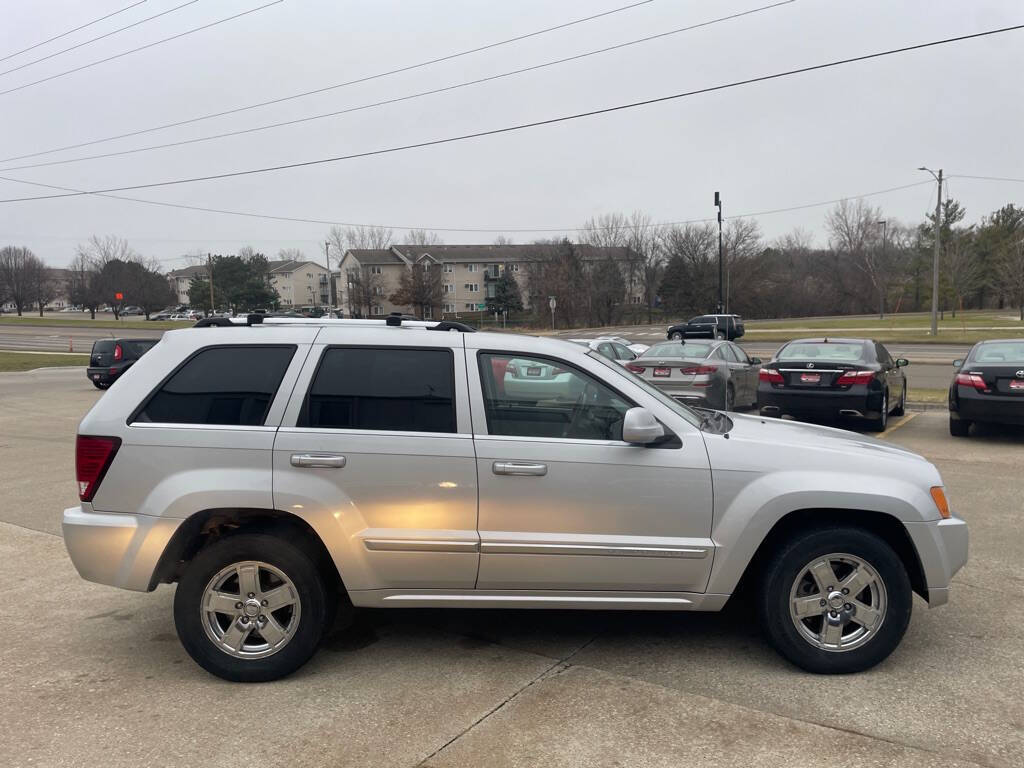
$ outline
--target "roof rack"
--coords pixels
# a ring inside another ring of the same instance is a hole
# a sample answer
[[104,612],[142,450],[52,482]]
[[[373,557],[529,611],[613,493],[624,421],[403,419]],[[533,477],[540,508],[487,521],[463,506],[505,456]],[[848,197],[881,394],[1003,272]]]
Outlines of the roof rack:
[[439,331],[476,332],[477,328],[461,322],[445,320],[434,323],[430,321],[408,320],[394,312],[387,317],[363,319],[311,318],[275,317],[268,314],[250,314],[244,318],[211,317],[200,320],[192,327],[196,328],[213,327],[233,327],[242,328],[257,325],[296,325],[324,327],[329,326],[376,326],[421,328],[425,330]]

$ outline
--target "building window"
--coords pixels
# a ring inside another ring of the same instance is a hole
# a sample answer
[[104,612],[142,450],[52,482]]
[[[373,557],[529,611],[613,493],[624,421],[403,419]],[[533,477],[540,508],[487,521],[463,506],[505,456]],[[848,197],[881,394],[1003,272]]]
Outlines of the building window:
[[443,286],[443,293],[455,293],[455,286],[449,283],[445,283]]
[[425,306],[423,313],[423,319],[426,320],[432,319],[432,306]]
[[456,313],[456,305],[453,303],[447,303],[443,305],[443,311],[446,313]]
[[640,304],[642,300],[642,297],[638,295],[635,295],[631,297],[631,303],[634,304]]
[[507,264],[507,269],[514,273],[518,273],[520,270],[520,265],[517,263]]
[[492,277],[495,278],[499,277],[500,269],[500,265],[496,264],[491,264],[486,269],[487,274]]
[[478,265],[474,263],[467,264],[467,266],[468,272],[474,273],[478,271]]
[[373,291],[373,295],[380,296],[384,296],[384,288],[381,286],[374,286]]
[[373,315],[383,315],[383,307],[379,305],[373,305],[371,313]]
[[464,306],[466,311],[471,311],[475,309],[475,305],[472,303],[466,303]]
[[453,272],[453,264],[449,263],[444,263],[443,266],[443,272],[449,274]]
[[370,269],[370,273],[374,275],[378,275],[382,274],[382,267],[378,266],[371,266]]
[[466,283],[464,286],[465,290],[469,292],[479,292],[479,284],[475,283]]
[[431,266],[430,262],[425,261],[424,263],[423,261],[422,268],[424,272],[430,271],[429,270]]

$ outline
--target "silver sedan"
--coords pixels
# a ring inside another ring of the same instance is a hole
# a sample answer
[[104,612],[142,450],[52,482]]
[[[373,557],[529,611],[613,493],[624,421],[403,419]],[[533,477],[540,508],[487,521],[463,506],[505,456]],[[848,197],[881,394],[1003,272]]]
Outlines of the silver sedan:
[[760,359],[748,357],[743,349],[729,341],[707,340],[665,341],[654,345],[632,362],[627,363],[626,367],[677,400],[698,407],[725,410],[756,405]]

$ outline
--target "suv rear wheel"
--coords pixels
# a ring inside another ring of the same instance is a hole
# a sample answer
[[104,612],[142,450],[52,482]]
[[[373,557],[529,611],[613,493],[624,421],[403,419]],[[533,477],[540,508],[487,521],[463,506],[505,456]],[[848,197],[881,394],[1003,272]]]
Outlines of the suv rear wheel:
[[670,334],[669,338],[672,340],[681,340],[685,337],[681,331],[675,331]]
[[810,672],[829,674],[858,672],[872,667],[888,657],[901,640],[911,617],[912,593],[908,576],[901,560],[886,542],[870,532],[852,527],[829,527],[801,534],[780,548],[762,573],[759,602],[762,625],[777,651],[794,664]]
[[237,682],[270,681],[287,675],[302,666],[315,652],[332,614],[329,595],[314,560],[307,553],[281,537],[263,533],[243,534],[227,537],[200,551],[185,570],[175,593],[174,614],[177,633],[185,649],[200,666],[218,677]]

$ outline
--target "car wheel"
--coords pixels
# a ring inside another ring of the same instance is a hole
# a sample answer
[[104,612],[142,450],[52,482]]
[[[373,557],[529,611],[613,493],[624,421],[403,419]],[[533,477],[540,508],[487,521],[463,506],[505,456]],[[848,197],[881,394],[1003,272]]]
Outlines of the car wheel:
[[762,574],[759,604],[762,625],[776,650],[784,657],[802,669],[820,674],[842,674],[867,670],[889,656],[899,643],[909,623],[912,607],[912,590],[905,567],[893,549],[881,537],[858,528],[835,526],[803,533],[783,546],[769,562]]
[[239,682],[261,682],[282,678],[302,666],[315,652],[331,617],[330,598],[314,559],[296,545],[279,536],[260,533],[229,536],[200,551],[184,571],[174,597],[174,617],[178,636],[189,655],[207,671],[224,679]]
[[92,383],[97,389],[104,390],[109,387],[109,383],[100,382],[96,381],[92,381]]
[[896,408],[893,410],[892,414],[896,416],[904,416],[906,408],[907,390],[908,389],[905,381],[904,384],[901,395],[900,401]]
[[735,410],[735,392],[732,383],[728,383],[727,385],[724,406],[724,411],[731,411]]
[[678,331],[677,331],[670,334],[669,337],[670,340],[683,340],[683,333]]
[[888,390],[883,393],[880,414],[878,418],[869,420],[869,430],[881,432],[885,430],[887,425],[889,404],[888,395]]
[[951,436],[960,437],[968,437],[970,428],[972,422],[960,419],[949,418],[949,431]]

